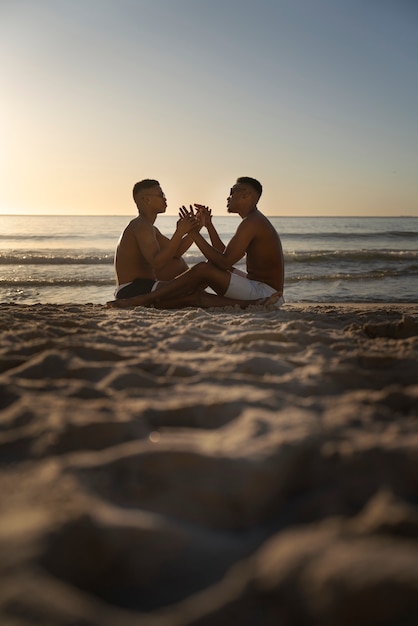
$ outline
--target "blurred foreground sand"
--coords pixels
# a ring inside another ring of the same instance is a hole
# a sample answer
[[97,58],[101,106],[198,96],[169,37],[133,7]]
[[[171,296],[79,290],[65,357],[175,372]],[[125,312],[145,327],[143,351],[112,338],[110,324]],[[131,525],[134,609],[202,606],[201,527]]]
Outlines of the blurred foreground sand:
[[26,626],[37,623],[47,626],[284,626],[414,625],[418,624],[418,306],[412,305],[286,305],[280,310],[258,307],[247,309],[160,311],[152,309],[111,310],[98,305],[8,305],[0,305],[0,498],[0,623],[4,626]]

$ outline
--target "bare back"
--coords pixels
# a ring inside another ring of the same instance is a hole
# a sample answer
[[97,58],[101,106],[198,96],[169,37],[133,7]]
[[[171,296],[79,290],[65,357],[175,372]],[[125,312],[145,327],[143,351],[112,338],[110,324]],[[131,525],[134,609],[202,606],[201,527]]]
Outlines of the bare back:
[[249,279],[259,281],[269,285],[281,293],[283,292],[284,280],[284,260],[281,242],[279,235],[269,220],[258,210],[249,214],[241,223],[237,231],[237,236],[240,236],[240,229],[247,239],[248,243],[246,250],[247,257],[246,261],[247,267],[247,274]]
[[153,267],[146,259],[142,251],[137,238],[137,234],[141,227],[141,221],[139,215],[129,223],[121,235],[117,245],[115,257],[115,268],[118,284],[128,283],[138,278],[144,278],[155,279],[155,273]]

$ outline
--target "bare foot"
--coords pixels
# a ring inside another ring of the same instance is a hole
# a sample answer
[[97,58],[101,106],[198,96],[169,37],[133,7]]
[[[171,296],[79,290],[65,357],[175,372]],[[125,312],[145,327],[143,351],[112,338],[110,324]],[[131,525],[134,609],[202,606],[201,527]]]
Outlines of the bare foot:
[[124,298],[118,299],[111,301],[106,302],[106,306],[109,308],[126,308],[138,306],[146,306],[145,304],[137,300],[141,297],[134,297],[132,298]]
[[275,292],[275,293],[268,297],[256,301],[257,304],[261,304],[265,306],[272,305],[273,305],[280,299],[282,294],[278,292]]

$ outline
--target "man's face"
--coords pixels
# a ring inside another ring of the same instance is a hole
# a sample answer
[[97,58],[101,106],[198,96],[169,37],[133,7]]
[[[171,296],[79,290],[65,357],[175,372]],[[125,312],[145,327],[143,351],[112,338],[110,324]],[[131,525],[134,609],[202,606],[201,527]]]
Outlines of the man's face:
[[145,190],[144,196],[148,199],[150,206],[155,209],[157,213],[164,213],[167,207],[167,201],[165,195],[159,185],[150,188],[150,189]]
[[238,208],[240,204],[240,201],[245,190],[245,186],[239,183],[237,183],[230,189],[230,193],[227,199],[227,209],[228,213],[234,213],[238,212]]

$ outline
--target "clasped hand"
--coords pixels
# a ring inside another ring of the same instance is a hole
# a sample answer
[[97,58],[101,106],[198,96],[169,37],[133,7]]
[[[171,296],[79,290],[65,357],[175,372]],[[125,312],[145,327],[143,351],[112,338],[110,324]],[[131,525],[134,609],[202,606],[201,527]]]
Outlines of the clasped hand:
[[211,211],[208,206],[203,205],[199,204],[194,204],[194,206],[196,210],[196,214],[199,218],[202,226],[203,226],[207,227],[211,221],[212,217],[212,215]]
[[183,234],[189,233],[194,230],[199,231],[201,227],[201,223],[199,217],[195,214],[191,205],[190,206],[190,210],[187,210],[185,206],[182,206],[179,210],[179,216],[180,218],[177,222],[177,229]]
[[188,209],[183,205],[179,210],[179,214],[180,218],[177,223],[178,229],[180,226],[184,233],[187,233],[193,231],[199,231],[203,226],[207,226],[211,219],[211,210],[206,206],[198,204],[194,204],[195,210],[191,204]]

